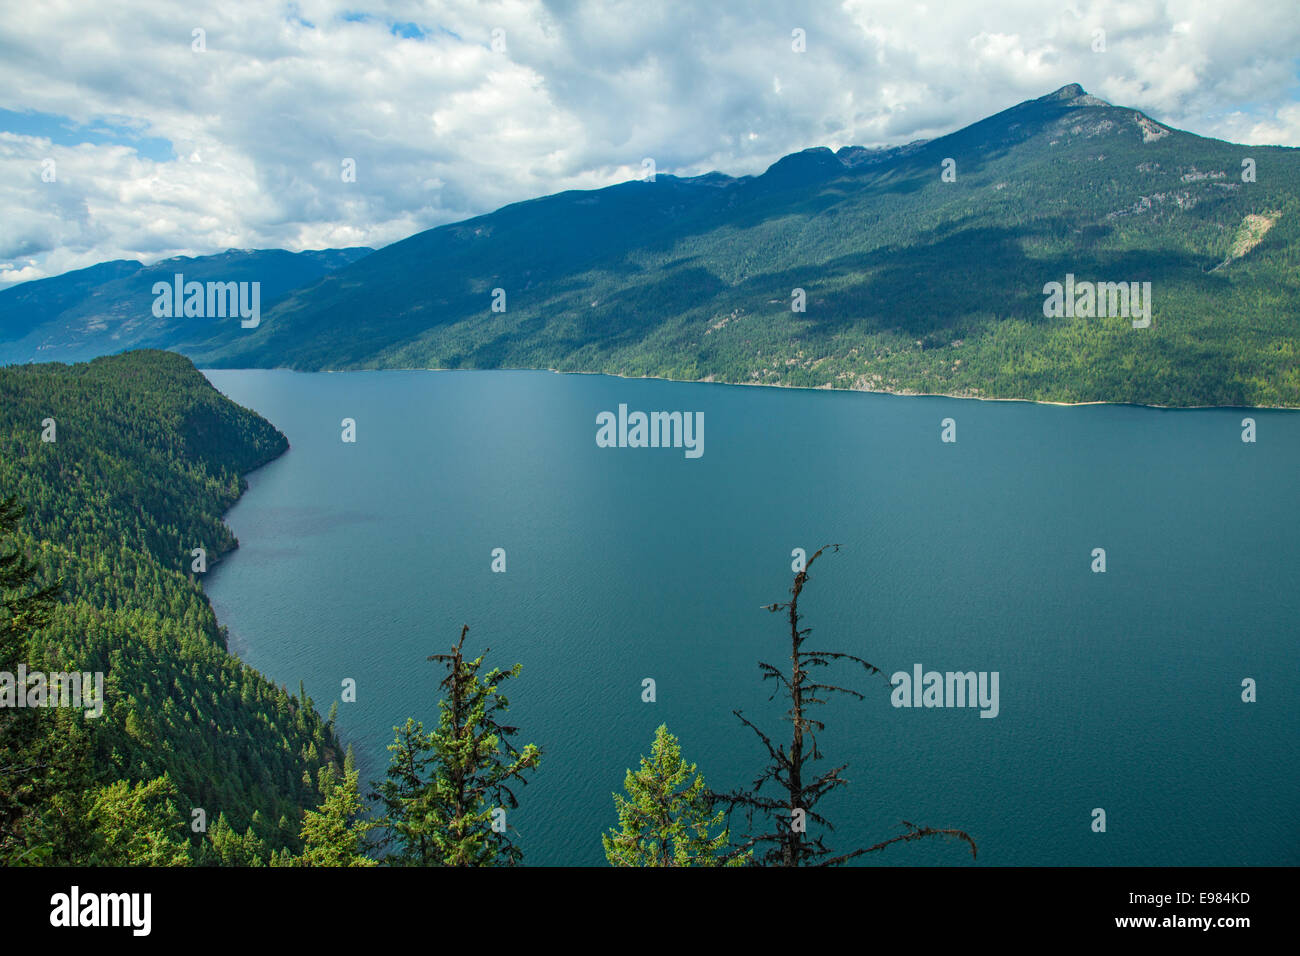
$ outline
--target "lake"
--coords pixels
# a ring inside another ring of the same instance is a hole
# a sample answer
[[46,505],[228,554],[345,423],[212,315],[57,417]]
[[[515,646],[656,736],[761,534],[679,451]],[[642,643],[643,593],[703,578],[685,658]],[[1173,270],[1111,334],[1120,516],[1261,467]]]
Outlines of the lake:
[[[290,438],[291,451],[248,477],[250,489],[226,517],[241,546],[206,576],[205,587],[239,657],[295,692],[300,678],[323,713],[353,678],[358,700],[339,704],[339,735],[355,746],[364,781],[382,778],[395,725],[412,716],[436,725],[441,670],[426,657],[448,650],[468,623],[467,650],[496,666],[524,665],[510,692],[510,719],[545,755],[510,818],[527,865],[604,865],[600,834],[617,823],[612,798],[664,722],[716,791],[745,785],[764,767],[765,749],[732,712],[737,709],[779,740],[789,733],[757,662],[789,663],[786,621],[760,607],[789,597],[793,549],[842,544],[816,562],[800,601],[812,647],[857,654],[885,671],[998,674],[996,718],[975,707],[896,707],[886,682],[844,669],[838,676],[868,696],[822,707],[824,768],[846,763],[850,782],[818,807],[837,826],[826,842],[839,853],[902,833],[899,821],[968,830],[979,844],[979,865],[1247,865],[1300,863],[1298,607],[1300,414],[1268,411],[1080,407],[684,383],[519,371],[299,373],[280,371],[206,371],[220,391],[269,419]],[[703,413],[702,455],[683,448],[598,447],[597,415],[627,410]],[[935,840],[894,845],[861,861],[881,865],[971,865],[963,845]],[[1242,442],[1242,418],[1256,420],[1257,442]],[[355,419],[355,443],[342,442],[342,419]],[[1106,832],[1093,832],[1094,808],[1106,811]],[[956,442],[941,441],[943,419],[953,419]],[[505,573],[492,572],[495,548],[505,549]],[[642,701],[643,679],[655,680],[655,702]],[[1255,681],[1257,701],[1243,702],[1244,680]]]

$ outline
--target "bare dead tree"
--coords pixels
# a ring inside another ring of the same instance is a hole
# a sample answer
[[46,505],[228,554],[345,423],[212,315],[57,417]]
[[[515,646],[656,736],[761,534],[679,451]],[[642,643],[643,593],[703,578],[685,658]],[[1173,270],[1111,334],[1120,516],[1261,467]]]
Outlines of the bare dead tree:
[[[778,686],[769,699],[782,692],[791,702],[785,718],[792,724],[790,746],[776,743],[738,710],[732,712],[757,735],[769,753],[769,762],[748,789],[715,796],[716,801],[727,806],[728,815],[740,809],[753,832],[755,815],[771,820],[772,830],[751,837],[733,848],[733,856],[754,848],[754,864],[774,866],[833,866],[894,844],[935,836],[965,840],[975,858],[977,845],[966,832],[955,829],[937,829],[902,821],[908,832],[873,845],[836,855],[825,844],[825,834],[809,835],[810,824],[833,832],[834,826],[815,808],[824,795],[849,782],[841,776],[845,763],[816,775],[811,765],[825,758],[818,745],[818,735],[826,726],[810,714],[812,708],[826,703],[832,694],[841,694],[865,701],[865,695],[851,688],[818,681],[812,671],[842,663],[859,666],[871,675],[879,675],[892,688],[882,671],[862,658],[846,653],[807,649],[804,645],[812,628],[800,628],[798,602],[814,562],[828,549],[838,552],[839,544],[820,547],[795,575],[789,601],[765,606],[766,611],[787,613],[790,633],[790,660],[789,673],[766,662],[758,662],[764,680],[774,680]],[[775,795],[761,792],[769,783]]]

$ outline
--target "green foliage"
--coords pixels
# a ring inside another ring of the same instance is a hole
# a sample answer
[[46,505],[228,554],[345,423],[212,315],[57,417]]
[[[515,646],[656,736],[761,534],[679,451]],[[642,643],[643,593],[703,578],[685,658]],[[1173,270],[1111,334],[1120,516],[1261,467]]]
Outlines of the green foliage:
[[[38,850],[21,831],[31,828],[34,810],[49,793],[53,751],[57,748],[39,711],[27,708],[4,708],[0,710],[0,862],[43,862],[48,848]],[[0,544],[7,546],[0,553],[0,670],[13,674],[28,658],[33,635],[48,622],[58,589],[54,584],[41,588],[36,583],[37,569],[20,547],[7,548],[17,533],[23,510],[13,495],[0,501]]]
[[485,654],[467,661],[462,654],[467,625],[450,654],[432,654],[429,659],[445,665],[448,675],[439,683],[446,696],[439,700],[439,725],[427,734],[420,723],[410,720],[396,732],[386,781],[376,785],[374,797],[385,811],[378,823],[388,830],[386,862],[401,865],[483,866],[518,864],[523,852],[511,841],[504,813],[519,806],[512,785],[527,783],[525,773],[537,769],[542,751],[532,743],[519,750],[510,741],[518,728],[499,723],[510,704],[499,687],[522,672],[520,663],[507,671],[495,668],[481,675]]
[[349,746],[341,779],[332,765],[319,770],[319,789],[325,798],[318,809],[306,812],[300,835],[304,846],[303,853],[292,862],[299,866],[356,867],[375,866],[375,861],[364,854],[365,835],[368,825],[361,820],[363,805],[359,790],[358,773],[354,768],[352,751]]
[[[222,823],[195,852],[202,862],[266,860],[275,848],[297,849],[301,813],[319,802],[312,780],[339,752],[333,732],[304,698],[277,687],[227,653],[225,636],[191,567],[193,548],[205,548],[210,566],[237,544],[220,518],[246,487],[241,475],[281,454],[288,442],[271,424],[220,395],[186,358],[163,352],[137,352],[70,366],[53,364],[0,368],[0,484],[26,511],[0,507],[0,652],[6,665],[24,659],[30,670],[103,672],[105,707],[99,719],[66,708],[0,710],[0,858],[26,862],[71,862],[93,858],[103,850],[94,842],[93,793],[126,801],[113,783],[144,784],[166,777],[185,819],[195,807]],[[136,807],[167,805],[149,791],[129,797]],[[43,420],[56,420],[55,443],[41,442]],[[249,830],[255,817],[264,822],[260,834]],[[57,604],[50,589],[62,584]],[[117,838],[114,847],[136,846]]]
[[390,761],[385,780],[373,786],[372,799],[377,801],[384,811],[379,823],[383,829],[384,863],[400,866],[432,866],[440,864],[432,837],[433,823],[430,805],[433,795],[430,766],[433,761],[431,735],[426,733],[421,722],[408,718],[404,726],[395,729],[395,741],[388,746]]
[[177,806],[178,794],[170,779],[165,776],[148,782],[132,785],[121,779],[98,789],[92,799],[91,818],[95,821],[97,845],[92,859],[85,862],[104,865],[186,866],[190,864],[190,844],[186,834],[186,821]]
[[711,812],[711,795],[695,765],[684,762],[677,738],[668,732],[666,725],[660,725],[656,732],[650,758],[642,757],[639,771],[627,771],[624,783],[627,796],[613,794],[620,826],[601,837],[607,859],[612,866],[740,866],[748,863],[752,854],[733,855],[723,863],[728,849],[728,833],[724,825],[725,811]]
[[223,811],[209,828],[207,841],[198,852],[196,862],[202,865],[250,867],[265,865],[273,854],[250,826],[241,834],[229,823]]

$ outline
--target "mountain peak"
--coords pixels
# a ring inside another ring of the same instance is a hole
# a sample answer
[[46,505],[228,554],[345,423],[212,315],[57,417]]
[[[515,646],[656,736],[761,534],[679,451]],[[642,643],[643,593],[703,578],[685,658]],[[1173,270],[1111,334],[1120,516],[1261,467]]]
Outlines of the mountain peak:
[[1044,100],[1064,100],[1073,99],[1080,96],[1087,95],[1083,87],[1077,83],[1073,83],[1062,87],[1056,91],[1043,97]]
[[1039,102],[1048,103],[1062,103],[1068,106],[1111,106],[1109,102],[1089,94],[1079,83],[1070,83],[1051,93],[1039,98]]

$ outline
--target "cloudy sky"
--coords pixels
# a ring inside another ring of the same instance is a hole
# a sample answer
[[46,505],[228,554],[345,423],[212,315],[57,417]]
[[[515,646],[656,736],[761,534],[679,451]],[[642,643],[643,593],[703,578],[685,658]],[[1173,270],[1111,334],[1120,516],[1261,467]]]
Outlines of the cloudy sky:
[[[658,171],[691,175],[715,169],[735,175],[760,172],[782,155],[815,145],[891,145],[942,134],[1071,82],[1179,128],[1238,142],[1300,146],[1300,18],[1295,0],[939,0],[931,2],[599,2],[410,2],[81,0],[77,2],[0,1],[0,287],[116,258],[156,259],[242,248],[315,248],[386,244],[423,229],[563,189],[599,187],[639,176],[643,157],[654,157]],[[340,174],[348,159],[355,161],[354,183]]]

